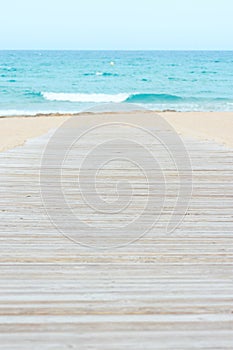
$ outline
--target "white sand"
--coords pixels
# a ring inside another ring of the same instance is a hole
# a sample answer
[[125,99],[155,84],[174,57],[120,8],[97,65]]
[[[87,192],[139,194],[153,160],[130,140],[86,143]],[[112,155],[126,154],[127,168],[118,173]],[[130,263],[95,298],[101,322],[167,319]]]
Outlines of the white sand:
[[158,113],[161,115],[175,128],[177,132],[183,135],[206,140],[212,140],[218,143],[224,144],[230,147],[233,147],[233,112],[188,112],[184,113],[172,112],[167,112],[163,113]]
[[[233,148],[233,112],[167,112],[157,113],[162,116],[175,128],[177,132],[183,135],[208,140],[213,140]],[[53,115],[55,116],[21,117],[10,117],[0,118],[0,152],[24,144],[26,140],[32,138],[45,134],[51,129],[55,128],[61,125],[70,116],[63,116]],[[135,118],[145,118],[145,113],[153,113],[151,112],[132,112],[135,114]],[[89,116],[87,113],[87,119]]]
[[38,136],[42,135],[46,133],[51,129],[55,128],[62,124],[68,117],[7,117],[5,118],[0,118],[0,151],[8,150],[17,146],[23,145],[27,139],[34,138]]

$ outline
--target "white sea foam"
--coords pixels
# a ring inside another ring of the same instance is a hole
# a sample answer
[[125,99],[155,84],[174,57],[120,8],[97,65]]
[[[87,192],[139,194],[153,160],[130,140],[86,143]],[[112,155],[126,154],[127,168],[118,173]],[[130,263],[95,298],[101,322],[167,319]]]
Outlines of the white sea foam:
[[0,69],[10,70],[13,68],[10,66],[0,65]]
[[35,111],[23,110],[10,109],[6,109],[8,110],[0,110],[0,116],[14,116],[31,115],[35,115],[39,112]]
[[57,101],[78,102],[82,102],[105,103],[109,103],[114,102],[116,103],[123,102],[131,95],[126,93],[112,94],[95,94],[73,93],[59,93],[47,92],[43,92],[42,95],[46,100],[53,101]]

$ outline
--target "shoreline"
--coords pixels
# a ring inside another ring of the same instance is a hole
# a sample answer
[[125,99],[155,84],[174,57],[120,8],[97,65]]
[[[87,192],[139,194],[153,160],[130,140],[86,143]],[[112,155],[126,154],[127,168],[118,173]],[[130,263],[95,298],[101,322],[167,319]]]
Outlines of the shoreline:
[[102,110],[96,111],[88,111],[66,112],[55,112],[47,113],[23,114],[1,115],[0,114],[0,119],[13,118],[30,118],[53,117],[68,117],[84,115],[108,114],[112,115],[113,114],[126,113],[124,114],[141,113],[153,113],[164,114],[168,113],[181,114],[231,114],[233,117],[233,111],[228,110],[228,111],[223,110],[223,111],[213,111],[200,110],[194,111],[190,110],[186,111],[181,111],[173,109],[158,110],[144,109],[137,109],[133,110],[129,110],[109,111],[105,110],[101,111]]
[[160,111],[144,110],[133,111],[95,112],[91,111],[87,112],[60,114],[61,113],[43,114],[39,114],[32,116],[26,115],[18,116],[0,116],[0,151],[2,152],[23,145],[27,140],[41,136],[58,127],[69,118],[75,116],[85,116],[90,117],[97,114],[102,115],[129,114],[135,114],[135,117],[142,118],[147,114],[156,114],[164,118],[180,135],[197,139],[213,141],[233,148],[233,112],[177,112],[169,110],[161,112]]
[[[173,113],[188,113],[190,112],[185,112],[167,109],[168,110],[158,110],[142,109],[135,110],[129,111],[125,110],[119,111],[90,111],[63,113],[58,112],[44,113],[28,114],[24,114],[0,115],[0,119],[11,118],[29,118],[50,117],[69,117],[82,115],[103,114],[110,114],[128,113],[126,114],[133,113],[140,113],[138,112],[145,113],[165,113],[169,112]],[[228,113],[232,113],[230,112],[225,112]]]

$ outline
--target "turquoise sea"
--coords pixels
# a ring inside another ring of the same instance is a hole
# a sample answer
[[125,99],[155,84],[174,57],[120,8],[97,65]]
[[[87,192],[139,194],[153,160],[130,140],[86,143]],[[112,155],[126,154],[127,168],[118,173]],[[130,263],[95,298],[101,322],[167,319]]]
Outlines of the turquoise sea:
[[0,51],[0,115],[16,115],[58,112],[77,112],[96,105],[110,102],[135,103],[149,109],[162,110],[171,109],[181,111],[233,111],[233,51]]

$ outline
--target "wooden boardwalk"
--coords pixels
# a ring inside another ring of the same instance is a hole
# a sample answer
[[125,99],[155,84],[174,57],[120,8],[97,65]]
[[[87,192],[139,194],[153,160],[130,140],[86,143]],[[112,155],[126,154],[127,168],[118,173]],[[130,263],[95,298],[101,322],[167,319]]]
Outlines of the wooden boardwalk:
[[[43,206],[40,191],[39,172],[42,153],[49,135],[28,142],[24,146],[0,154],[0,335],[0,349],[21,350],[99,349],[103,350],[116,349],[152,350],[157,349],[214,349],[233,350],[233,150],[211,142],[185,140],[185,144],[190,154],[193,172],[193,193],[189,209],[183,221],[177,230],[171,234],[164,232],[162,224],[155,227],[151,232],[135,242],[116,249],[98,250],[75,244],[58,232],[49,219]],[[89,216],[82,207],[76,206],[76,210],[84,216]],[[108,238],[118,240],[120,236]],[[168,219],[164,213],[164,222]]]

